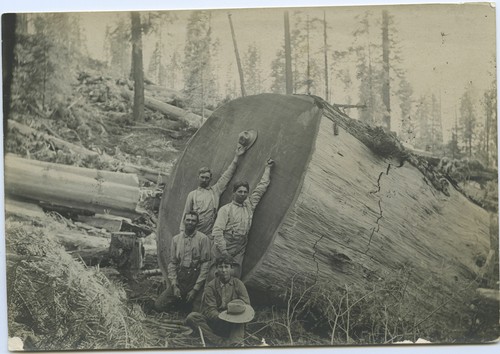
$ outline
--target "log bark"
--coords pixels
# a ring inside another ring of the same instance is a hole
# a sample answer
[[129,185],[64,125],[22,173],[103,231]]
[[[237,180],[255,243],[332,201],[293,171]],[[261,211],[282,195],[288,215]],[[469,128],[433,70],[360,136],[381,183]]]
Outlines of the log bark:
[[[264,94],[234,100],[217,110],[193,137],[180,159],[165,191],[159,214],[158,241],[159,264],[164,274],[168,263],[170,239],[176,234],[187,194],[197,186],[197,171],[200,166],[211,166],[216,181],[232,158],[235,138],[241,130],[256,129],[260,136],[241,161],[233,180],[248,179],[252,190],[259,180],[268,156],[277,161],[271,175],[271,184],[255,211],[243,265],[243,280],[250,289],[277,295],[283,294],[289,286],[290,277],[295,274],[307,275],[311,281],[321,280],[340,287],[351,284],[368,289],[390,274],[402,269],[411,269],[411,279],[407,290],[421,296],[423,308],[429,304],[421,290],[421,284],[435,278],[440,291],[455,291],[454,285],[475,280],[481,271],[481,259],[485,259],[489,249],[488,213],[472,203],[453,188],[448,196],[427,183],[422,173],[409,163],[399,167],[403,153],[393,135],[359,125],[332,107],[307,96],[289,96]],[[231,186],[221,197],[221,206],[231,201]],[[332,121],[339,125],[340,135],[333,135]]]
[[9,163],[18,164],[28,163],[34,166],[38,166],[44,169],[53,171],[79,175],[79,176],[83,176],[97,180],[105,180],[110,182],[139,188],[139,180],[136,174],[132,172],[130,173],[124,173],[101,170],[85,168],[70,165],[66,165],[54,163],[50,163],[37,160],[22,158],[13,154],[6,154],[5,158]]
[[101,228],[105,229],[110,232],[117,232],[121,230],[123,222],[126,221],[131,222],[131,220],[122,218],[107,214],[96,214],[93,216],[86,216],[78,215],[78,221],[97,228]]
[[145,180],[156,183],[166,183],[170,174],[142,166],[130,164],[127,164],[121,167],[120,166],[120,171],[129,174],[136,174],[140,179]]
[[50,167],[54,164],[38,162],[33,163],[29,160],[5,156],[5,193],[15,196],[54,204],[72,208],[85,209],[98,213],[103,213],[107,210],[114,214],[129,217],[137,217],[136,208],[139,201],[140,192],[138,187],[93,178],[80,174],[55,170]]
[[6,197],[5,202],[5,211],[6,215],[12,215],[24,218],[28,218],[32,220],[39,219],[39,220],[45,218],[45,214],[42,208],[38,205],[21,201],[15,200]]
[[[170,119],[176,120],[180,120],[184,121],[188,124],[193,127],[200,127],[203,122],[202,116],[200,116],[177,107],[146,96],[145,99],[145,106],[153,110],[159,111],[169,116]],[[133,97],[133,93],[125,89],[122,89],[122,96],[132,101]]]

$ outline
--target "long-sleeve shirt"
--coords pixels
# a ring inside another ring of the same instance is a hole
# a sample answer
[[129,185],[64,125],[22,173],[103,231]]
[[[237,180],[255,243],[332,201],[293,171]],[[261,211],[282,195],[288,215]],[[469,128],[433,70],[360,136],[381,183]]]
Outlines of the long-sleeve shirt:
[[232,256],[242,253],[246,247],[248,234],[251,226],[254,211],[257,205],[266,191],[270,183],[270,168],[265,168],[263,175],[257,186],[248,198],[241,205],[233,201],[223,206],[219,211],[212,231],[212,235],[218,252],[223,253],[226,251]]
[[226,170],[221,176],[215,184],[207,188],[203,188],[199,187],[188,194],[181,221],[180,230],[184,231],[184,217],[187,212],[192,211],[196,211],[199,215],[199,223],[197,227],[198,231],[202,232],[210,238],[213,226],[219,206],[220,197],[227,187],[235,172],[237,167],[237,162],[233,160]]
[[220,312],[227,310],[227,305],[231,300],[240,299],[250,306],[250,301],[246,287],[239,279],[233,277],[225,284],[220,281],[218,276],[206,285],[203,296],[202,309],[202,313],[209,319],[217,319]]
[[191,267],[195,265],[200,266],[200,272],[193,289],[198,290],[202,288],[207,277],[209,268],[210,252],[209,240],[203,233],[196,231],[193,235],[189,236],[183,232],[173,237],[170,250],[170,261],[167,268],[167,274],[171,284],[177,284],[177,273],[181,266],[186,267]]

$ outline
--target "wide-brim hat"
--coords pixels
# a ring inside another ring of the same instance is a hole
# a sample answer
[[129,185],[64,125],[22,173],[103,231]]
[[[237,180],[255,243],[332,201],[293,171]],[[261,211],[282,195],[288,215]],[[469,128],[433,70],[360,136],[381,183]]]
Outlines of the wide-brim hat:
[[253,308],[240,299],[229,301],[227,310],[226,310],[219,314],[219,319],[232,323],[246,323],[251,321],[255,317],[255,312]]
[[258,134],[256,130],[251,129],[251,130],[242,131],[239,135],[238,138],[238,148],[244,149],[245,151],[249,149],[255,142],[257,138]]

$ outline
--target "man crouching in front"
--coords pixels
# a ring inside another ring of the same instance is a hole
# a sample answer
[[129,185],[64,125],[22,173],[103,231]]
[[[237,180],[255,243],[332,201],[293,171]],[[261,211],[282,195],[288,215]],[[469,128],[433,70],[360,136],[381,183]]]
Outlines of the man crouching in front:
[[230,257],[226,255],[217,258],[215,262],[216,268],[216,278],[209,282],[206,286],[203,296],[201,313],[195,312],[190,313],[186,319],[186,324],[202,335],[202,339],[214,345],[221,346],[243,346],[245,327],[245,323],[250,322],[254,316],[254,311],[250,304],[248,293],[244,284],[238,279],[232,276],[232,268],[235,261]]

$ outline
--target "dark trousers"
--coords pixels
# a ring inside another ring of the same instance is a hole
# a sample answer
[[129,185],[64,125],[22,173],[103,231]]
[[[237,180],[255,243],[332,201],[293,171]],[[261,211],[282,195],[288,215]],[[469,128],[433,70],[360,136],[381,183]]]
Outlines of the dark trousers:
[[177,279],[181,297],[180,299],[174,296],[173,288],[169,283],[166,289],[157,299],[155,302],[155,309],[158,311],[167,311],[171,309],[175,306],[175,310],[185,310],[188,312],[200,310],[203,291],[203,289],[198,290],[191,304],[186,301],[187,294],[194,288],[200,272],[200,268],[196,266],[186,267],[180,266],[177,271]]
[[190,303],[187,302],[184,295],[180,298],[175,297],[173,291],[173,287],[169,285],[166,290],[162,292],[156,300],[154,306],[157,311],[164,311],[175,310],[188,312],[195,311],[199,311],[201,307],[202,294],[203,292],[201,288],[196,294],[194,300]]
[[245,324],[239,324],[231,323],[218,319],[210,319],[198,312],[191,312],[186,319],[186,324],[193,328],[194,332],[199,332],[198,327],[200,328],[206,341],[219,346],[225,346],[239,343],[243,343],[245,330]]

